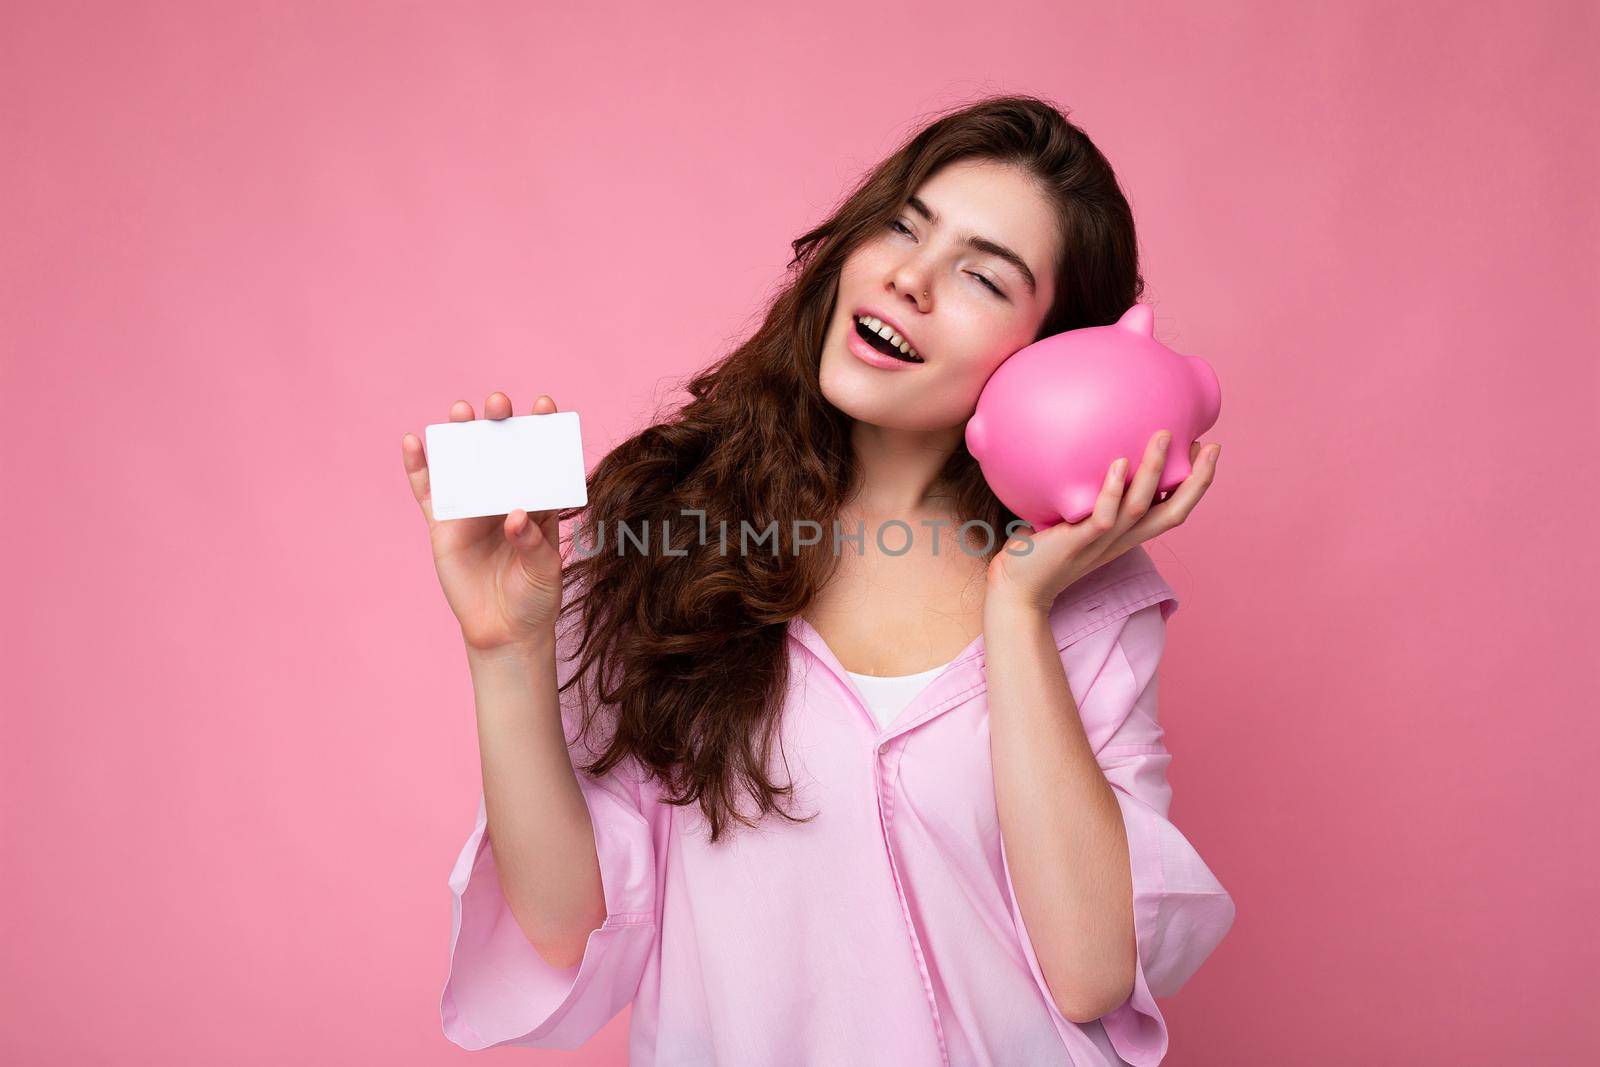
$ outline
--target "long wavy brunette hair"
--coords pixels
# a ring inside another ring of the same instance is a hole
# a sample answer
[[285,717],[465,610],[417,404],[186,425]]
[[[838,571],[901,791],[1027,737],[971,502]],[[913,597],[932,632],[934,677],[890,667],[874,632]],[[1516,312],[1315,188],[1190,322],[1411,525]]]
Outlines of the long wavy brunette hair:
[[[794,240],[786,279],[753,336],[686,383],[690,401],[611,450],[588,477],[588,504],[560,514],[579,521],[564,542],[563,588],[582,591],[564,598],[562,616],[577,616],[576,670],[565,684],[584,695],[582,733],[589,733],[598,703],[608,708],[606,738],[580,770],[599,776],[631,757],[645,776],[662,780],[664,803],[700,804],[715,843],[733,820],[752,827],[768,812],[803,823],[777,804],[792,797],[793,784],[775,784],[769,769],[788,681],[787,623],[804,610],[834,572],[833,523],[857,478],[848,417],[826,400],[819,386],[820,353],[846,257],[890,223],[921,184],[944,166],[962,160],[996,161],[1025,167],[1056,205],[1061,252],[1055,298],[1037,336],[1114,323],[1143,293],[1132,213],[1111,166],[1085,133],[1052,104],[1034,96],[1002,94],[935,118],[862,179],[832,216]],[[964,444],[950,456],[939,479],[961,521],[982,520],[998,532],[1017,519],[991,492]],[[775,521],[780,539],[744,553],[735,549],[742,523],[758,533]],[[647,552],[607,535],[622,528],[657,539],[670,528],[670,550],[652,539]],[[809,547],[787,538],[796,520],[819,522],[825,534]],[[755,818],[747,818],[736,801],[745,794],[755,800]],[[720,523],[727,523],[729,551],[719,544]]]

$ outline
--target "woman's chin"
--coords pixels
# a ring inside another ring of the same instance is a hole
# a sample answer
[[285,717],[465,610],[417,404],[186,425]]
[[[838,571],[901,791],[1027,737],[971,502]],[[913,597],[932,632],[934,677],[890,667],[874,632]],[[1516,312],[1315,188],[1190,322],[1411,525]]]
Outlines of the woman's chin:
[[[833,353],[826,353],[819,369],[819,386],[825,398],[835,407],[854,420],[887,429],[934,432],[963,426],[977,398],[927,397],[927,388],[905,388],[912,382],[897,375],[885,374],[846,355],[835,358]],[[933,385],[933,381],[925,380],[917,384],[923,387]]]

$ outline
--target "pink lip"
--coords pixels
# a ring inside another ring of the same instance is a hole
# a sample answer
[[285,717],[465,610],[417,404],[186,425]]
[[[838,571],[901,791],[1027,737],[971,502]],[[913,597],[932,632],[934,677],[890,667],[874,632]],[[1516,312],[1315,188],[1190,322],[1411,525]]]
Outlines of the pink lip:
[[853,310],[851,325],[853,330],[855,324],[854,319],[864,315],[874,317],[886,324],[893,330],[926,360],[926,353],[923,349],[904,327],[901,323],[877,309],[869,306],[860,306]]
[[888,356],[871,347],[856,331],[853,320],[846,341],[848,350],[860,360],[874,367],[887,370],[906,370],[922,365]]

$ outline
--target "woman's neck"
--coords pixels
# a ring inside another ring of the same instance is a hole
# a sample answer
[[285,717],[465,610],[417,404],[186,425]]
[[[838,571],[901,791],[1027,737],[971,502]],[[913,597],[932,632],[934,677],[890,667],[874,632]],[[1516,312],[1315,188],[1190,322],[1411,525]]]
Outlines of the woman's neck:
[[963,430],[961,426],[935,431],[920,431],[881,427],[857,420],[852,426],[851,439],[856,462],[857,478],[849,503],[851,509],[870,516],[908,516],[939,508],[943,495],[939,476],[959,442]]

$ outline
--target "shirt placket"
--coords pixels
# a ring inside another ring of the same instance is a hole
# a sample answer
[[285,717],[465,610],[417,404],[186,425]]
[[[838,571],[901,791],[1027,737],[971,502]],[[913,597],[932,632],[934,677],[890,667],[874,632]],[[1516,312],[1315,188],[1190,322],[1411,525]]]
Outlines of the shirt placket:
[[[893,827],[897,796],[895,787],[907,740],[916,728],[969,698],[978,686],[967,686],[950,691],[936,690],[941,680],[937,680],[917,696],[892,726],[890,735],[878,739],[874,760],[874,790],[880,813],[880,824],[903,919],[918,967],[937,1038],[942,1064],[949,1066],[948,1049],[931,974],[912,915],[904,883],[900,873],[893,842]],[[864,714],[871,716],[857,691],[845,683]],[[981,678],[986,681],[987,672],[983,656],[978,655],[976,667]],[[934,692],[940,693],[936,699],[929,697]]]
[[894,849],[892,829],[896,805],[895,784],[907,737],[919,726],[967,699],[987,682],[986,658],[981,651],[969,650],[951,664],[952,670],[963,669],[972,658],[981,681],[952,690],[941,686],[946,676],[941,675],[911,702],[883,734],[861,694],[825,643],[811,630],[809,638],[800,641],[831,674],[855,706],[875,748],[872,763],[873,790],[880,815],[880,827],[903,920],[924,989],[940,1053],[941,1063],[946,1067],[951,1063],[932,978],[916,927]]
[[950,1063],[935,991],[928,966],[914,922],[896,858],[891,828],[895,809],[894,783],[899,759],[904,746],[896,743],[900,735],[878,743],[874,767],[874,784],[880,815],[880,824],[902,915],[925,992],[940,1052],[941,1063],[946,1065]]

